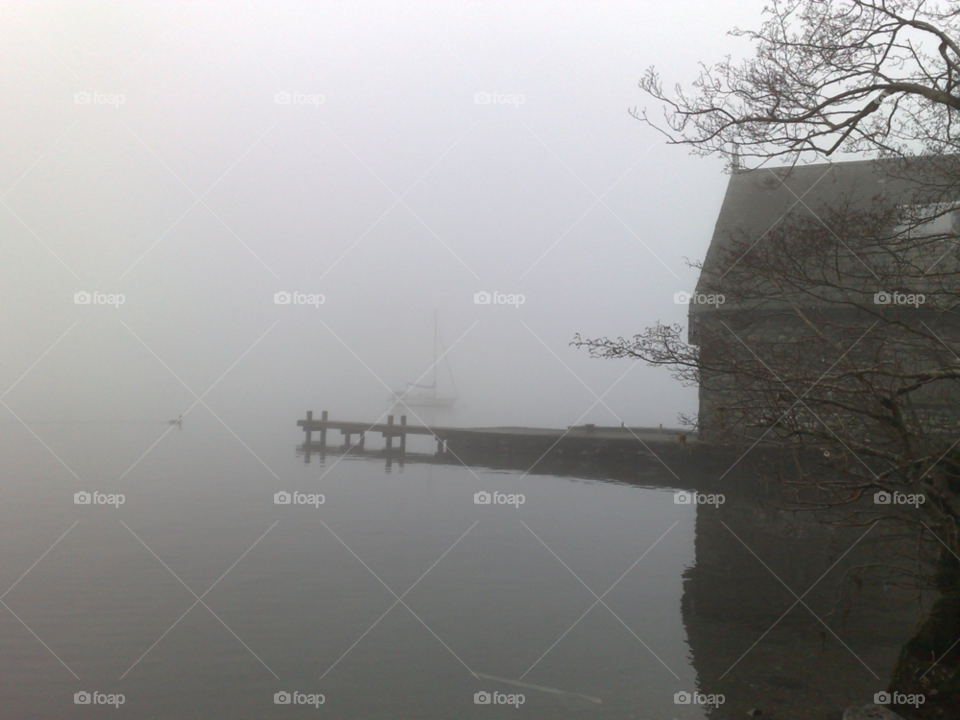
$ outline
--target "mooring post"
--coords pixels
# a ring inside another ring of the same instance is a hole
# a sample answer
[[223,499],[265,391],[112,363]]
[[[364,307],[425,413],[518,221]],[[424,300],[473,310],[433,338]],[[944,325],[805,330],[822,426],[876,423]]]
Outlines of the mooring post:
[[[389,454],[392,450],[392,431],[389,430],[385,433],[386,437],[386,450]],[[394,416],[389,414],[388,419],[388,425],[391,426],[394,424]]]
[[326,434],[327,432],[326,423],[328,419],[328,411],[322,411],[321,420],[324,423],[321,428],[320,433],[320,443],[321,449],[326,449]]
[[311,440],[312,433],[311,432],[310,423],[312,422],[313,416],[312,411],[307,411],[306,416],[306,422],[304,427],[305,433],[305,447],[309,447]]
[[352,433],[348,432],[344,432],[344,441],[343,446],[345,449],[349,449],[351,445],[351,441]]
[[[403,431],[400,436],[400,451],[401,455],[405,453],[406,439],[406,433],[407,432]],[[401,426],[406,426],[407,422],[407,418],[405,415],[401,415],[400,422]]]
[[362,450],[364,449],[365,437],[365,432],[362,431],[358,434],[360,435],[358,445],[358,449]]

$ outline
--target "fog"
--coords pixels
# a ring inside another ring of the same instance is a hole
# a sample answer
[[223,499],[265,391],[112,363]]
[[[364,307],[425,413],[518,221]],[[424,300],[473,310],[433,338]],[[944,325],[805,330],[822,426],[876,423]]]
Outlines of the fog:
[[[122,704],[136,718],[269,718],[299,703],[338,717],[408,720],[524,707],[532,719],[583,708],[618,718],[840,717],[837,709],[874,698],[916,625],[915,606],[885,584],[845,602],[841,629],[833,581],[870,561],[860,528],[850,535],[779,512],[775,492],[695,435],[659,432],[698,410],[697,390],[644,363],[591,359],[573,338],[630,337],[659,322],[687,326],[687,307],[674,296],[694,290],[727,185],[726,159],[695,157],[631,115],[631,107],[658,113],[636,84],[656,64],[667,87],[696,79],[701,64],[753,51],[727,30],[761,23],[761,0],[658,2],[0,3],[0,678],[3,717],[56,718]],[[413,387],[426,401],[400,410],[393,394]],[[380,427],[390,413],[434,429]]]
[[[573,336],[632,335],[657,321],[687,323],[674,293],[693,289],[698,274],[686,265],[706,250],[726,183],[723,160],[692,157],[627,113],[647,103],[636,84],[646,66],[657,63],[669,83],[692,79],[697,63],[744,50],[725,29],[755,23],[761,3],[631,3],[129,4],[5,4],[0,21],[2,96],[0,358],[7,427],[23,422],[165,420],[214,412],[251,447],[276,434],[297,438],[294,422],[308,409],[371,422],[387,411],[389,393],[430,373],[434,350],[434,314],[447,354],[439,366],[440,392],[453,375],[460,400],[439,422],[460,426],[676,425],[678,413],[696,411],[696,390],[682,387],[664,369],[596,360],[569,345]],[[275,304],[276,292],[323,295],[322,305]],[[123,304],[75,304],[77,292],[123,295]],[[523,297],[522,304],[475,304],[478,291]]]

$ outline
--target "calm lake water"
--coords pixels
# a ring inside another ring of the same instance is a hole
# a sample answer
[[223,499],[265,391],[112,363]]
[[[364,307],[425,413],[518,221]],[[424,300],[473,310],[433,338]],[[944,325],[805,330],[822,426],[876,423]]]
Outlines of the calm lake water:
[[[878,588],[827,620],[842,563],[803,595],[861,534],[831,533],[766,509],[752,496],[731,490],[720,508],[675,503],[676,479],[666,472],[636,478],[639,485],[410,462],[387,473],[382,459],[315,457],[309,465],[294,454],[295,431],[255,437],[248,450],[213,418],[199,415],[149,449],[166,428],[161,425],[39,425],[34,428],[50,451],[20,425],[3,425],[0,519],[0,696],[0,718],[92,717],[195,718],[327,717],[374,719],[485,717],[742,718],[750,708],[762,708],[766,717],[828,718],[882,689],[913,616],[901,599]],[[73,503],[79,491],[124,495],[123,506]],[[123,705],[75,705],[74,695],[83,692],[124,696]],[[719,708],[675,703],[675,693],[725,696]],[[324,496],[323,505],[275,504],[278,491]],[[524,495],[523,505],[475,503],[477,492]],[[322,706],[275,704],[275,694],[323,695]],[[523,705],[476,704],[477,692],[505,700],[522,693]]]

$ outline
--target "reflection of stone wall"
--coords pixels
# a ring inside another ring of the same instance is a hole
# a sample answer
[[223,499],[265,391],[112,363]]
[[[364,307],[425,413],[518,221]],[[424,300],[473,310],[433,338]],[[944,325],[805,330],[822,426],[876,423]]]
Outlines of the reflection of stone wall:
[[[866,584],[828,617],[837,600],[836,587],[845,569],[870,559],[877,550],[865,540],[852,551],[803,599],[841,639],[837,639],[801,604],[780,619],[796,599],[772,573],[802,597],[864,531],[825,526],[807,513],[790,514],[767,509],[757,496],[728,494],[724,506],[698,506],[696,526],[696,565],[686,571],[682,612],[702,693],[724,693],[727,703],[710,716],[718,718],[743,718],[751,708],[763,709],[763,717],[808,719],[837,718],[844,707],[870,702],[874,693],[885,688],[901,643],[910,635],[917,616],[916,606],[904,592]],[[875,678],[864,664],[880,677]]]

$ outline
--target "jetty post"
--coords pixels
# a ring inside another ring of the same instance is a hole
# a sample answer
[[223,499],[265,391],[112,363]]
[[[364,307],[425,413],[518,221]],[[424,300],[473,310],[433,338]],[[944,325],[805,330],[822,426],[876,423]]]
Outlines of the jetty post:
[[[393,436],[391,430],[387,430],[382,433],[386,439],[386,452],[389,454],[392,450],[392,444]],[[388,426],[394,426],[394,415],[389,415],[387,419]]]
[[[399,450],[401,455],[405,454],[406,444],[406,432],[401,432],[400,437],[400,446]],[[406,415],[401,415],[400,422],[401,427],[407,425],[407,419]]]
[[324,450],[326,447],[326,436],[327,430],[326,423],[328,419],[328,411],[324,410],[321,415],[321,420],[323,424],[320,430],[320,442],[321,450]]
[[305,438],[303,447],[304,451],[304,464],[310,464],[310,448],[312,436],[312,432],[309,425],[312,423],[312,411],[306,411],[306,420],[304,424]]

